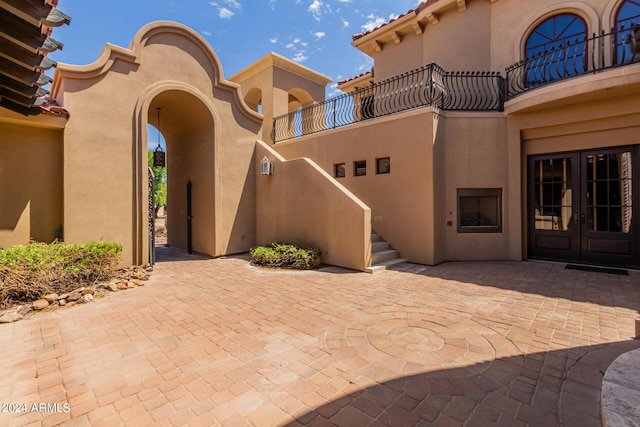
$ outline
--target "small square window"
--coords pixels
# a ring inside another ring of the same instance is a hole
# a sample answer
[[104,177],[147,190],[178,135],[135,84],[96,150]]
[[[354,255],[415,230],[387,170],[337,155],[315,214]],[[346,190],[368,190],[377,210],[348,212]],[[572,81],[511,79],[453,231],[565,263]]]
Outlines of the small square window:
[[502,189],[458,189],[458,233],[497,233],[502,232],[501,213],[501,197]]
[[354,164],[354,175],[357,176],[362,176],[366,175],[366,161],[355,161]]
[[386,174],[390,173],[390,159],[391,158],[388,157],[384,158],[380,158],[376,159],[376,173],[379,174]]
[[345,163],[341,163],[337,164],[334,164],[334,177],[338,178],[345,177],[346,175],[346,170]]

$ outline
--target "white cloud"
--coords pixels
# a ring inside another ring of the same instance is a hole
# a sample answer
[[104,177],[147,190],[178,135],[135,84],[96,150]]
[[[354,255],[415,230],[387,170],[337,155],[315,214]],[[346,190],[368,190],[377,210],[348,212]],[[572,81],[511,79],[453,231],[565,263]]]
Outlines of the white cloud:
[[296,62],[303,62],[307,60],[309,58],[303,54],[305,53],[303,52],[298,52],[293,56],[292,60]]
[[327,33],[320,31],[312,34],[319,40],[325,37]]
[[397,19],[400,15],[396,13],[393,13],[389,15],[389,21]]
[[377,17],[372,14],[368,16],[367,15],[368,22],[361,26],[362,29],[367,32],[371,31],[376,28],[386,23],[385,19],[381,17]]
[[323,4],[322,0],[313,0],[312,4],[309,6],[308,10],[313,14],[315,19],[319,21],[321,16],[322,16],[322,10]]
[[273,44],[277,43],[278,39],[277,37],[273,37],[269,39],[269,42]]
[[202,30],[201,33],[206,36],[212,36],[212,33],[208,31],[204,30]]
[[223,19],[229,19],[236,14],[230,9],[241,10],[242,7],[238,0],[222,0],[225,6],[221,6],[221,2],[214,1],[210,2],[210,5],[217,8],[219,17]]
[[218,13],[220,18],[227,19],[229,19],[235,15],[235,13],[227,8],[222,7],[218,9],[219,13]]
[[340,18],[342,22],[342,28],[348,28],[350,25],[349,21],[345,20],[344,18]]

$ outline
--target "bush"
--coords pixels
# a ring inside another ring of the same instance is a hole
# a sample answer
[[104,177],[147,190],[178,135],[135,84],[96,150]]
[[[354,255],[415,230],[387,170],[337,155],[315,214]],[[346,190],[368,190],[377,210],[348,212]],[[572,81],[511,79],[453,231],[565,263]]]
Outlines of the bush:
[[84,245],[78,245],[59,243],[48,244],[38,243],[32,243],[0,249],[0,305],[33,301],[48,293],[64,293],[83,286],[110,279],[114,276],[116,266],[122,251],[122,245],[115,243],[90,242]]
[[262,266],[276,268],[283,268],[303,270],[318,268],[321,263],[321,254],[320,250],[310,247],[302,247],[290,244],[286,244],[272,243],[274,244],[254,247],[250,251],[252,258],[252,264]]

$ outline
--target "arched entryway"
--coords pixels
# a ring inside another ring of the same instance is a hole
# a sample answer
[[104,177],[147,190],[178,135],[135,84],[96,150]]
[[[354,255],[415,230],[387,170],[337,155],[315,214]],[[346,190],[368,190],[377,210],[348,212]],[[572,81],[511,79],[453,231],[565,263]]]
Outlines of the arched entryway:
[[[146,111],[144,129],[147,122],[158,129],[157,109],[161,108],[160,130],[166,142],[167,192],[167,245],[211,256],[219,255],[216,250],[215,208],[216,138],[215,113],[202,96],[190,88],[171,85],[165,88],[161,85],[149,93],[143,108]],[[146,148],[146,138],[138,143]],[[151,246],[148,251],[155,250]]]

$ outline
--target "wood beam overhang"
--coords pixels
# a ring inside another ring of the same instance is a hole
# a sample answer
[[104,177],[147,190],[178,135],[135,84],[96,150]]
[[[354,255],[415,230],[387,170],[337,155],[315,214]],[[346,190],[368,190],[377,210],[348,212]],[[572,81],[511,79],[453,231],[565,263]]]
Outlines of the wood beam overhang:
[[40,66],[40,65],[46,57],[40,53],[35,54],[3,38],[0,38],[0,56],[26,68],[34,70]]
[[25,116],[33,116],[41,114],[42,110],[38,107],[26,107],[10,100],[5,98],[0,97],[0,106],[8,109]]
[[61,43],[50,37],[52,28],[71,23],[71,18],[56,8],[58,0],[0,0],[0,106],[7,108],[24,115],[32,115],[41,113],[40,106],[48,102],[42,97],[49,92],[41,87],[52,82],[52,78],[42,73],[54,66],[58,63],[47,57],[47,54],[63,48]]
[[1,56],[0,57],[0,75],[4,75],[26,85],[31,86],[36,85],[40,81],[42,74],[37,71],[27,69],[8,60]]
[[[0,86],[0,97],[4,99],[8,99],[16,103],[25,107],[39,106],[44,104],[46,101],[38,96],[26,96],[23,94],[18,93],[10,89]],[[45,94],[39,95],[44,96]]]
[[0,0],[0,8],[4,9],[8,12],[22,19],[32,25],[39,28],[42,24],[42,19],[45,19],[54,8],[49,4],[46,3],[42,0]]
[[0,87],[3,87],[20,94],[24,96],[24,97],[43,96],[50,92],[37,85],[30,86],[12,79],[9,77],[4,75],[0,75]]

